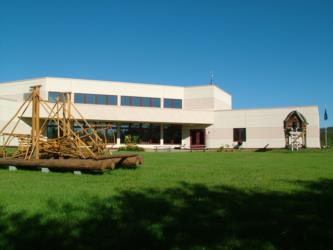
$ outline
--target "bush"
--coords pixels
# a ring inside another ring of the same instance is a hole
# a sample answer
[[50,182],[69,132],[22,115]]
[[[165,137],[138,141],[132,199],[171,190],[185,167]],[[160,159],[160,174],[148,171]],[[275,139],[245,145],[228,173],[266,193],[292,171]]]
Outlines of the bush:
[[144,151],[144,148],[140,147],[136,145],[128,145],[120,147],[119,146],[118,151]]
[[139,140],[139,136],[131,135],[125,135],[124,141],[125,139],[125,144],[137,144]]
[[222,146],[218,148],[217,151],[218,152],[223,152],[224,150],[224,146]]

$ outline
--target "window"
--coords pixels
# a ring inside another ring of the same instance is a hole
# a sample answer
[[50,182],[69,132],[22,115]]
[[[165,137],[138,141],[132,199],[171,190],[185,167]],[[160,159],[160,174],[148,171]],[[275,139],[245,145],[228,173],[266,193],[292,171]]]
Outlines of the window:
[[144,123],[130,123],[126,124],[122,124],[121,127],[121,131],[120,135],[121,139],[121,143],[125,143],[125,138],[126,136],[130,136],[133,143],[144,144],[159,144],[160,140],[160,125],[158,124]]
[[161,102],[160,98],[146,97],[125,96],[124,96],[121,96],[121,105],[123,106],[127,106],[146,107],[159,107],[161,106]]
[[140,97],[131,97],[131,106],[143,106],[141,105],[140,104]]
[[233,141],[236,142],[246,142],[246,128],[234,128],[233,131]]
[[[104,141],[102,142],[114,144],[117,142],[117,129],[116,125],[112,125],[111,123],[100,121],[95,121],[90,121],[89,124],[97,133],[99,137]],[[77,135],[83,137],[80,139],[84,140],[84,141],[88,139],[85,132],[83,132],[83,128],[88,130],[86,130],[88,134],[92,135],[93,131],[94,130],[88,129],[86,128],[88,128],[87,124],[81,121],[77,121],[73,123],[73,131],[78,134]]]
[[152,98],[146,97],[142,97],[142,106],[146,107],[150,107],[150,99]]
[[181,109],[182,107],[182,100],[180,99],[175,99],[165,98],[164,101],[164,108],[174,108]]
[[113,95],[108,95],[107,98],[107,104],[110,105],[117,105],[117,96]]
[[97,104],[104,104],[105,105],[107,101],[107,96],[105,95],[96,95],[97,97]]
[[58,128],[57,124],[53,121],[49,121],[51,122],[48,122],[47,133],[47,137],[50,139],[57,138],[58,134]]
[[86,95],[82,94],[79,94],[75,93],[74,98],[74,102],[77,103],[85,103],[84,100],[85,99],[84,96]]
[[167,144],[181,144],[181,139],[182,129],[181,125],[179,125],[165,124],[163,128],[164,139],[164,143]]
[[90,104],[95,104],[95,96],[92,94],[86,94],[85,97],[85,103]]
[[160,107],[161,105],[161,103],[160,98],[151,98],[151,106],[154,107]]
[[74,96],[74,102],[76,103],[89,104],[108,105],[117,105],[117,96],[113,95],[107,95],[93,94],[89,94],[75,93]]
[[62,101],[63,101],[64,95],[64,93],[62,92],[48,92],[48,101],[51,102],[56,102],[56,101],[59,96],[59,100]]
[[164,99],[164,108],[172,108],[172,99]]
[[173,102],[174,108],[178,108],[181,109],[182,107],[182,100],[181,100],[177,99],[179,100],[174,100],[174,104]]
[[[111,125],[113,126],[107,129],[105,134],[106,140],[107,143],[111,143],[115,144],[117,141],[117,129],[116,125]],[[102,136],[101,138],[103,138]]]
[[130,99],[130,97],[128,96],[121,96],[121,105],[124,106],[131,106]]

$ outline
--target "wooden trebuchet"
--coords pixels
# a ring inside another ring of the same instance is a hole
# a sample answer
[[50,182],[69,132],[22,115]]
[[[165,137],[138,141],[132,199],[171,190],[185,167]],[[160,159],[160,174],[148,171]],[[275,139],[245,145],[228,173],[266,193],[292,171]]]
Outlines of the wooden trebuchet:
[[[0,147],[0,166],[13,166],[25,168],[46,168],[68,170],[97,170],[102,171],[106,169],[113,169],[120,166],[131,167],[136,167],[143,163],[143,158],[135,154],[120,155],[110,156],[110,152],[106,151],[106,140],[100,138],[95,128],[91,126],[71,101],[71,93],[63,93],[52,103],[43,100],[40,94],[40,86],[32,86],[30,95],[23,103],[15,114],[5,125],[0,131],[3,143]],[[32,128],[30,134],[14,133],[22,119],[29,106],[32,110]],[[45,137],[49,125],[55,129],[57,135],[53,138],[49,138]],[[19,143],[17,150],[13,152],[6,150],[14,139]],[[42,112],[44,112],[44,118],[39,117]]]

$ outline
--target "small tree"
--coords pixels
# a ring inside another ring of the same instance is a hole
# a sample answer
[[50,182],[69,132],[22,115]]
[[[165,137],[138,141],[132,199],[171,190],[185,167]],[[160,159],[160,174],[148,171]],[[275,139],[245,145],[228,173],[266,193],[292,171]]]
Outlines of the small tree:
[[139,140],[139,136],[126,135],[124,141],[125,139],[125,144],[137,144]]

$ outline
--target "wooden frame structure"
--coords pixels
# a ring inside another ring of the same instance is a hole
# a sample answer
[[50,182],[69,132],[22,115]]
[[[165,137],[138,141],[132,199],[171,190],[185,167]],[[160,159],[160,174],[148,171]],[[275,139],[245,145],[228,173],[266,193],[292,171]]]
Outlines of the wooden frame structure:
[[[14,166],[28,168],[48,168],[66,170],[88,170],[92,171],[110,169],[120,166],[133,167],[143,163],[143,158],[135,154],[116,155],[112,156],[110,152],[106,151],[106,145],[95,130],[82,115],[71,101],[71,93],[64,93],[56,99],[55,103],[50,103],[42,99],[40,93],[40,86],[32,86],[30,94],[13,116],[0,131],[3,142],[0,148],[0,166]],[[23,119],[25,114],[30,107],[31,109],[31,134],[20,134],[15,132],[19,124]],[[55,138],[48,138],[44,135],[46,134],[49,123],[55,125],[57,132]],[[18,146],[14,152],[9,152],[9,146],[13,140],[17,140]],[[79,131],[74,131],[73,124],[79,127]],[[45,118],[41,118],[41,110],[44,114]],[[108,126],[113,126],[109,123]]]
[[[109,164],[110,168],[115,167],[115,164],[136,165],[143,163],[143,158],[133,155],[111,156],[110,152],[106,150],[106,145],[95,130],[82,115],[71,100],[71,92],[63,93],[56,99],[55,103],[51,103],[42,99],[40,93],[40,86],[32,86],[30,94],[10,120],[0,130],[0,136],[3,140],[0,150],[0,155],[3,159],[0,165],[7,163],[31,166],[31,162],[37,165],[43,163],[45,167],[45,160],[52,160],[52,166],[58,165],[53,160],[57,160],[71,159],[72,162],[67,161],[67,164],[73,168],[85,165],[89,170],[88,162],[76,161],[73,167],[73,160],[90,160],[101,161],[101,169],[104,169],[106,165],[102,161],[113,159]],[[14,133],[24,116],[30,106],[32,111],[31,116],[31,134],[22,134]],[[50,122],[56,127],[57,133],[55,138],[50,139],[45,136]],[[10,153],[8,149],[13,140],[17,140],[18,144],[17,150]],[[79,127],[79,131],[74,131],[73,125],[74,123]],[[92,170],[96,170],[97,161],[96,164],[91,164]],[[41,111],[44,112],[45,118],[41,118]],[[59,165],[64,166],[63,162],[58,161]]]
[[[4,142],[2,146],[3,154],[8,157],[17,158],[22,158],[28,160],[33,159],[37,160],[41,158],[69,158],[92,159],[97,159],[99,155],[103,153],[105,145],[97,133],[89,124],[71,101],[71,93],[63,93],[61,98],[57,98],[56,102],[52,104],[42,99],[40,95],[40,86],[35,86],[31,88],[31,93],[8,123],[0,130],[0,135],[5,138]],[[15,130],[18,126],[30,105],[32,109],[32,123],[31,134],[16,134]],[[56,124],[57,130],[57,137],[52,139],[44,138],[49,122]],[[9,156],[6,150],[15,137],[19,140],[19,144],[18,151]],[[72,126],[73,121],[82,129],[78,132],[74,132]],[[46,114],[46,118],[42,120],[40,116],[41,108]],[[3,132],[10,127],[13,127],[9,133]],[[75,118],[74,113],[79,117]],[[15,121],[14,125],[11,124]]]

